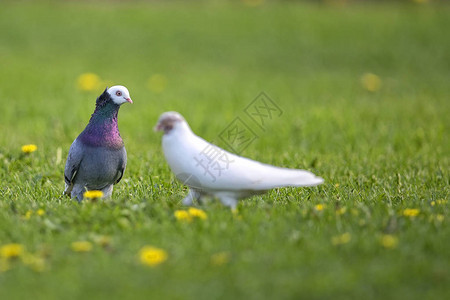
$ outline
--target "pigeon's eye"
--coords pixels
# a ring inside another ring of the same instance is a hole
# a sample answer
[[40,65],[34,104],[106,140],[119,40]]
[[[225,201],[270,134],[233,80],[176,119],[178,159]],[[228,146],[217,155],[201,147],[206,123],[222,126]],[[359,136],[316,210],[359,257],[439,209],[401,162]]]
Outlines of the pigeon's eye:
[[120,91],[116,91],[116,96],[122,96],[122,92]]

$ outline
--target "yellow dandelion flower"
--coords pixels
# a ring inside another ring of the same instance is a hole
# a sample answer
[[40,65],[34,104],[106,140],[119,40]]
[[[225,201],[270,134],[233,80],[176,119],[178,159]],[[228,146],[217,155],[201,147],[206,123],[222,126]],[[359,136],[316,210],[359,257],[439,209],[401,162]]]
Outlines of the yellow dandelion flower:
[[92,190],[84,192],[83,196],[84,198],[93,199],[102,198],[104,194],[103,193],[102,191],[96,190]]
[[408,208],[403,210],[403,215],[409,217],[413,218],[417,216],[420,212],[420,210],[418,209],[412,209]]
[[91,242],[87,241],[76,241],[71,243],[71,249],[75,252],[89,252],[92,250],[93,246]]
[[437,214],[436,216],[436,220],[439,222],[443,222],[444,220],[444,215],[440,214]]
[[337,183],[335,184],[335,188],[337,188],[341,185],[338,183]]
[[81,74],[78,78],[78,88],[83,91],[92,91],[97,90],[100,88],[100,84],[101,82],[100,78],[97,74],[91,73],[83,73],[85,74]]
[[45,260],[42,258],[38,256],[30,254],[26,254],[28,255],[24,255],[22,258],[23,263],[32,269],[33,271],[40,272],[44,271],[45,267]]
[[380,77],[377,76],[377,75],[370,73],[365,73],[361,78],[361,83],[363,87],[367,90],[371,92],[375,92],[379,90],[381,87],[382,83]]
[[326,206],[327,205],[321,204],[316,204],[314,208],[318,211],[322,211]]
[[28,210],[23,217],[23,219],[28,220],[31,218],[33,212],[30,210]]
[[346,210],[347,210],[346,207],[342,207],[337,209],[336,208],[336,213],[337,215],[341,215],[345,214]]
[[43,216],[45,213],[46,212],[42,209],[38,209],[36,212],[37,215],[39,216]]
[[380,241],[382,246],[389,249],[397,247],[398,243],[398,238],[394,236],[389,234],[386,234],[381,237],[381,241]]
[[110,245],[112,240],[113,239],[109,236],[101,235],[97,235],[99,236],[94,236],[93,239],[95,243],[103,247],[106,247]]
[[340,245],[348,243],[351,239],[351,236],[349,232],[344,233],[344,234],[332,237],[332,241],[331,239],[333,245]]
[[223,265],[229,262],[231,256],[229,252],[220,252],[212,255],[210,260],[212,265],[219,266]]
[[7,244],[0,247],[0,257],[3,258],[9,259],[10,258],[16,258],[21,256],[24,252],[24,248],[21,244],[15,243],[10,243],[12,244]]
[[158,248],[150,246],[144,246],[139,252],[139,254],[140,262],[145,265],[151,266],[155,266],[160,264],[167,260],[168,256],[167,252],[165,250]]
[[195,218],[196,217],[204,220],[207,219],[207,215],[206,214],[203,210],[191,207],[188,210],[189,215]]
[[33,152],[37,150],[37,146],[33,144],[26,144],[28,145],[23,145],[21,148],[22,152],[26,154],[32,153]]
[[438,199],[440,200],[432,201],[431,204],[433,206],[438,205],[442,205],[447,204],[448,201],[443,199]]
[[147,85],[150,91],[154,92],[155,93],[159,93],[163,92],[166,88],[167,84],[167,79],[164,75],[158,74],[153,74],[148,80]]
[[187,211],[183,210],[176,210],[174,213],[175,218],[179,221],[190,222],[192,221],[192,217]]

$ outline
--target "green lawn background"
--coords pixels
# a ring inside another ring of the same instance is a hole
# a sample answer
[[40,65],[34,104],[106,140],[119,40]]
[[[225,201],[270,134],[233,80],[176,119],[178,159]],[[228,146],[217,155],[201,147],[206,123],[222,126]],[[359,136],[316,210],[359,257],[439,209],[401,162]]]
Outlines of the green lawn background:
[[[36,272],[19,260],[11,262],[11,269],[0,274],[0,299],[116,298],[247,298],[251,299],[336,298],[445,298],[449,296],[449,250],[448,205],[445,201],[449,191],[449,151],[450,41],[447,33],[450,22],[448,5],[403,3],[324,5],[305,3],[265,3],[253,8],[240,3],[116,2],[2,2],[0,12],[0,244],[19,243],[45,260],[44,272]],[[237,117],[242,117],[260,137],[240,154],[280,166],[310,169],[327,181],[322,187],[306,189],[281,189],[240,202],[239,218],[215,201],[203,207],[209,219],[188,224],[177,222],[173,216],[187,190],[175,180],[162,156],[159,135],[151,131],[160,113],[173,109],[183,114],[197,134],[227,149],[218,134]],[[123,180],[115,188],[112,201],[80,204],[62,197],[64,161],[71,142],[85,126],[94,107],[94,102],[105,86],[87,93],[78,89],[77,78],[88,71],[98,74],[106,84],[123,84],[129,88],[134,104],[121,107],[118,123],[128,151],[128,166]],[[244,108],[263,90],[284,111],[281,117],[272,119],[262,131],[245,117]],[[142,265],[136,255],[145,244],[166,249],[169,259],[153,269]],[[362,75],[374,72],[383,82],[377,92],[368,92],[361,84]],[[168,83],[162,93],[149,90],[148,80],[157,73],[165,77]],[[78,239],[94,242],[93,252],[76,254],[69,246]],[[388,250],[379,242],[386,233],[398,239],[398,246]],[[221,266],[211,265],[211,256],[223,252],[229,254],[229,261]],[[111,243],[106,249],[94,243],[96,235],[111,236]],[[21,155],[20,146],[35,143],[39,150],[28,156]],[[332,238],[349,232],[350,242],[333,246]],[[420,210],[418,217],[402,216],[407,207]],[[315,209],[316,204],[327,204],[322,212]],[[29,220],[23,219],[27,211],[34,212]],[[34,213],[40,208],[46,212],[42,217]],[[342,216],[336,212],[345,206]]]

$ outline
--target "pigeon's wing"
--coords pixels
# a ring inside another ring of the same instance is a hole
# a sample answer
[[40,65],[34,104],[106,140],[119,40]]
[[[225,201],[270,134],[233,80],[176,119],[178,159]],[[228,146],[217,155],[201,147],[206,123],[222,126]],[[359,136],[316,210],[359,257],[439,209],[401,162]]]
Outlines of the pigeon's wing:
[[121,151],[121,156],[119,164],[119,167],[117,172],[116,179],[113,184],[117,184],[122,178],[126,167],[127,161],[127,154],[124,146]]
[[308,171],[282,168],[276,167],[262,163],[230,153],[206,141],[192,133],[192,134],[174,137],[167,137],[163,138],[163,147],[166,158],[172,170],[178,179],[190,186],[213,190],[248,191],[263,191],[277,187],[294,186],[314,186],[322,183],[323,179]]
[[79,167],[83,158],[84,151],[83,150],[82,145],[76,138],[70,148],[68,156],[65,167],[64,175],[65,183],[65,189],[64,193],[70,196],[74,183],[75,178],[77,174]]

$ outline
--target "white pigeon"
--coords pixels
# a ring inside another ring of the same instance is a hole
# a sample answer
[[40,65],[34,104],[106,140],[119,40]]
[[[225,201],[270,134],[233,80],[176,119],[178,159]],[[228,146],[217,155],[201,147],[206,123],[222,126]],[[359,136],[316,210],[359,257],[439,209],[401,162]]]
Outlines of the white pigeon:
[[213,196],[219,198],[224,205],[235,209],[239,199],[262,193],[274,188],[292,186],[297,187],[321,185],[325,180],[306,170],[281,168],[262,163],[230,153],[208,142],[194,134],[185,119],[178,112],[166,112],[161,115],[154,131],[165,131],[162,140],[162,146],[165,157],[172,171],[180,181],[189,186],[189,193],[183,200],[183,205],[192,205],[194,199],[200,201],[203,196]]

